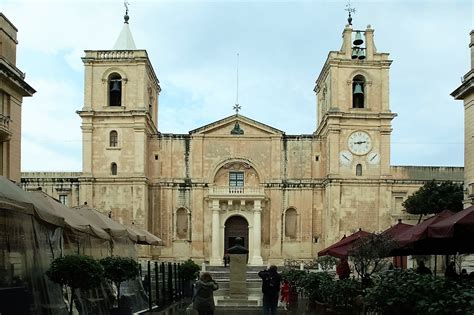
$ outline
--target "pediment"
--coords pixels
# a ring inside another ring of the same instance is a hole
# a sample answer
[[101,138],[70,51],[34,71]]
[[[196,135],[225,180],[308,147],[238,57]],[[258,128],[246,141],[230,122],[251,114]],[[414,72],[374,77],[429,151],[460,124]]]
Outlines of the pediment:
[[282,135],[285,133],[282,131],[239,114],[236,114],[214,122],[193,130],[189,132],[189,134],[200,135],[198,134],[207,135],[217,135],[240,136],[259,136]]

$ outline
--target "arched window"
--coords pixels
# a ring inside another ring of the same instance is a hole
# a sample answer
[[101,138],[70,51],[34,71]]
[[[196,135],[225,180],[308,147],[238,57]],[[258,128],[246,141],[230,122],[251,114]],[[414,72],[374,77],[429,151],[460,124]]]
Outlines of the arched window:
[[362,166],[361,164],[357,164],[356,167],[356,176],[362,176]]
[[122,79],[120,75],[116,73],[114,73],[109,76],[108,83],[109,106],[121,106],[122,96]]
[[111,162],[111,175],[117,175],[117,165],[114,161],[112,164]]
[[181,208],[176,211],[176,237],[179,239],[187,239],[189,234],[188,233],[188,221],[189,223],[187,210],[183,208]]
[[113,130],[110,132],[109,141],[109,146],[112,147],[117,147],[118,145],[118,135],[117,131]]
[[365,96],[365,79],[362,75],[358,75],[353,78],[352,89],[352,108],[365,108],[365,102],[364,104]]
[[297,216],[297,212],[295,209],[291,208],[286,210],[285,215],[285,235],[287,238],[296,239],[297,237],[297,230],[298,225]]

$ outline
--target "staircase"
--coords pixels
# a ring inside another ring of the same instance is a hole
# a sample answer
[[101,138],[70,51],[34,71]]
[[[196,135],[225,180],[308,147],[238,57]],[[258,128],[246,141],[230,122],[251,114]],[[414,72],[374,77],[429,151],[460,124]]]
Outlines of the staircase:
[[[229,276],[230,269],[229,267],[217,266],[206,266],[206,271],[210,272],[213,278],[219,285],[219,289],[213,293],[215,297],[225,297],[229,296],[229,284],[230,274]],[[265,266],[247,266],[247,273],[246,277],[247,281],[247,286],[249,298],[252,297],[257,297],[261,300],[262,295],[261,288],[262,283],[260,277],[258,276],[258,272],[265,269]]]

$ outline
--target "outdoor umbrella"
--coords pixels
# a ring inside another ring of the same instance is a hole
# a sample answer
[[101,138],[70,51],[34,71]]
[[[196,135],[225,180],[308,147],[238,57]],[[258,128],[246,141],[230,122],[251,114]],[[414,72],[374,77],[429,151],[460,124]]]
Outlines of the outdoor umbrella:
[[77,206],[72,208],[80,215],[85,218],[99,226],[108,233],[113,239],[128,238],[133,242],[137,244],[138,238],[137,233],[128,229],[123,225],[115,221],[97,210],[84,205],[82,206]]
[[461,253],[474,253],[474,205],[442,220],[428,226],[428,235],[432,240],[432,242],[443,242],[444,244],[448,244],[451,249]]
[[141,228],[135,225],[131,226],[126,226],[126,228],[132,231],[137,234],[138,240],[137,244],[152,245],[161,246],[163,245],[163,241],[158,237],[144,229]]
[[392,256],[420,255],[431,254],[449,254],[450,249],[445,247],[447,246],[441,242],[434,242],[430,239],[428,239],[428,227],[432,224],[434,224],[454,214],[450,210],[445,210],[408,229],[404,232],[393,237],[398,247],[391,251]]
[[[413,227],[413,225],[402,223],[402,219],[398,219],[398,223],[390,227],[382,232],[381,235],[386,236],[392,239],[394,239],[398,236],[404,233],[409,229]],[[393,264],[397,267],[406,268],[406,258],[402,258],[404,257],[404,255],[401,255],[393,257]]]
[[358,231],[346,237],[345,234],[340,241],[319,252],[318,251],[318,256],[323,256],[328,255],[339,258],[343,258],[348,256],[348,252],[353,249],[354,243],[358,240],[371,234],[371,233],[363,231],[360,228]]

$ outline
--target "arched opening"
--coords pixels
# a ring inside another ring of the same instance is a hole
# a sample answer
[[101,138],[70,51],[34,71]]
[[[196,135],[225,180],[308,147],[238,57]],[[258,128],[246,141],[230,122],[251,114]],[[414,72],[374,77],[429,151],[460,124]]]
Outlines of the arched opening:
[[109,139],[109,146],[112,147],[117,147],[118,145],[118,135],[117,131],[113,130],[110,132]]
[[362,176],[362,166],[361,164],[357,164],[356,167],[356,176]]
[[296,209],[292,208],[290,208],[285,211],[285,220],[284,218],[285,226],[285,237],[292,239],[296,239],[297,238],[298,226],[297,213]]
[[365,108],[365,78],[361,75],[357,75],[353,78],[352,89],[352,108]]
[[109,76],[108,83],[109,106],[121,106],[122,96],[122,79],[120,75],[116,73],[114,73]]
[[186,209],[182,208],[181,208],[176,211],[176,235],[177,239],[188,239],[189,233],[189,226],[188,213]]
[[114,161],[112,164],[111,162],[111,175],[117,175],[117,165]]
[[248,249],[249,247],[249,231],[248,224],[247,220],[243,217],[239,216],[232,216],[225,221],[224,239],[224,253],[229,248],[236,245],[235,240],[238,236],[243,239],[243,246]]

